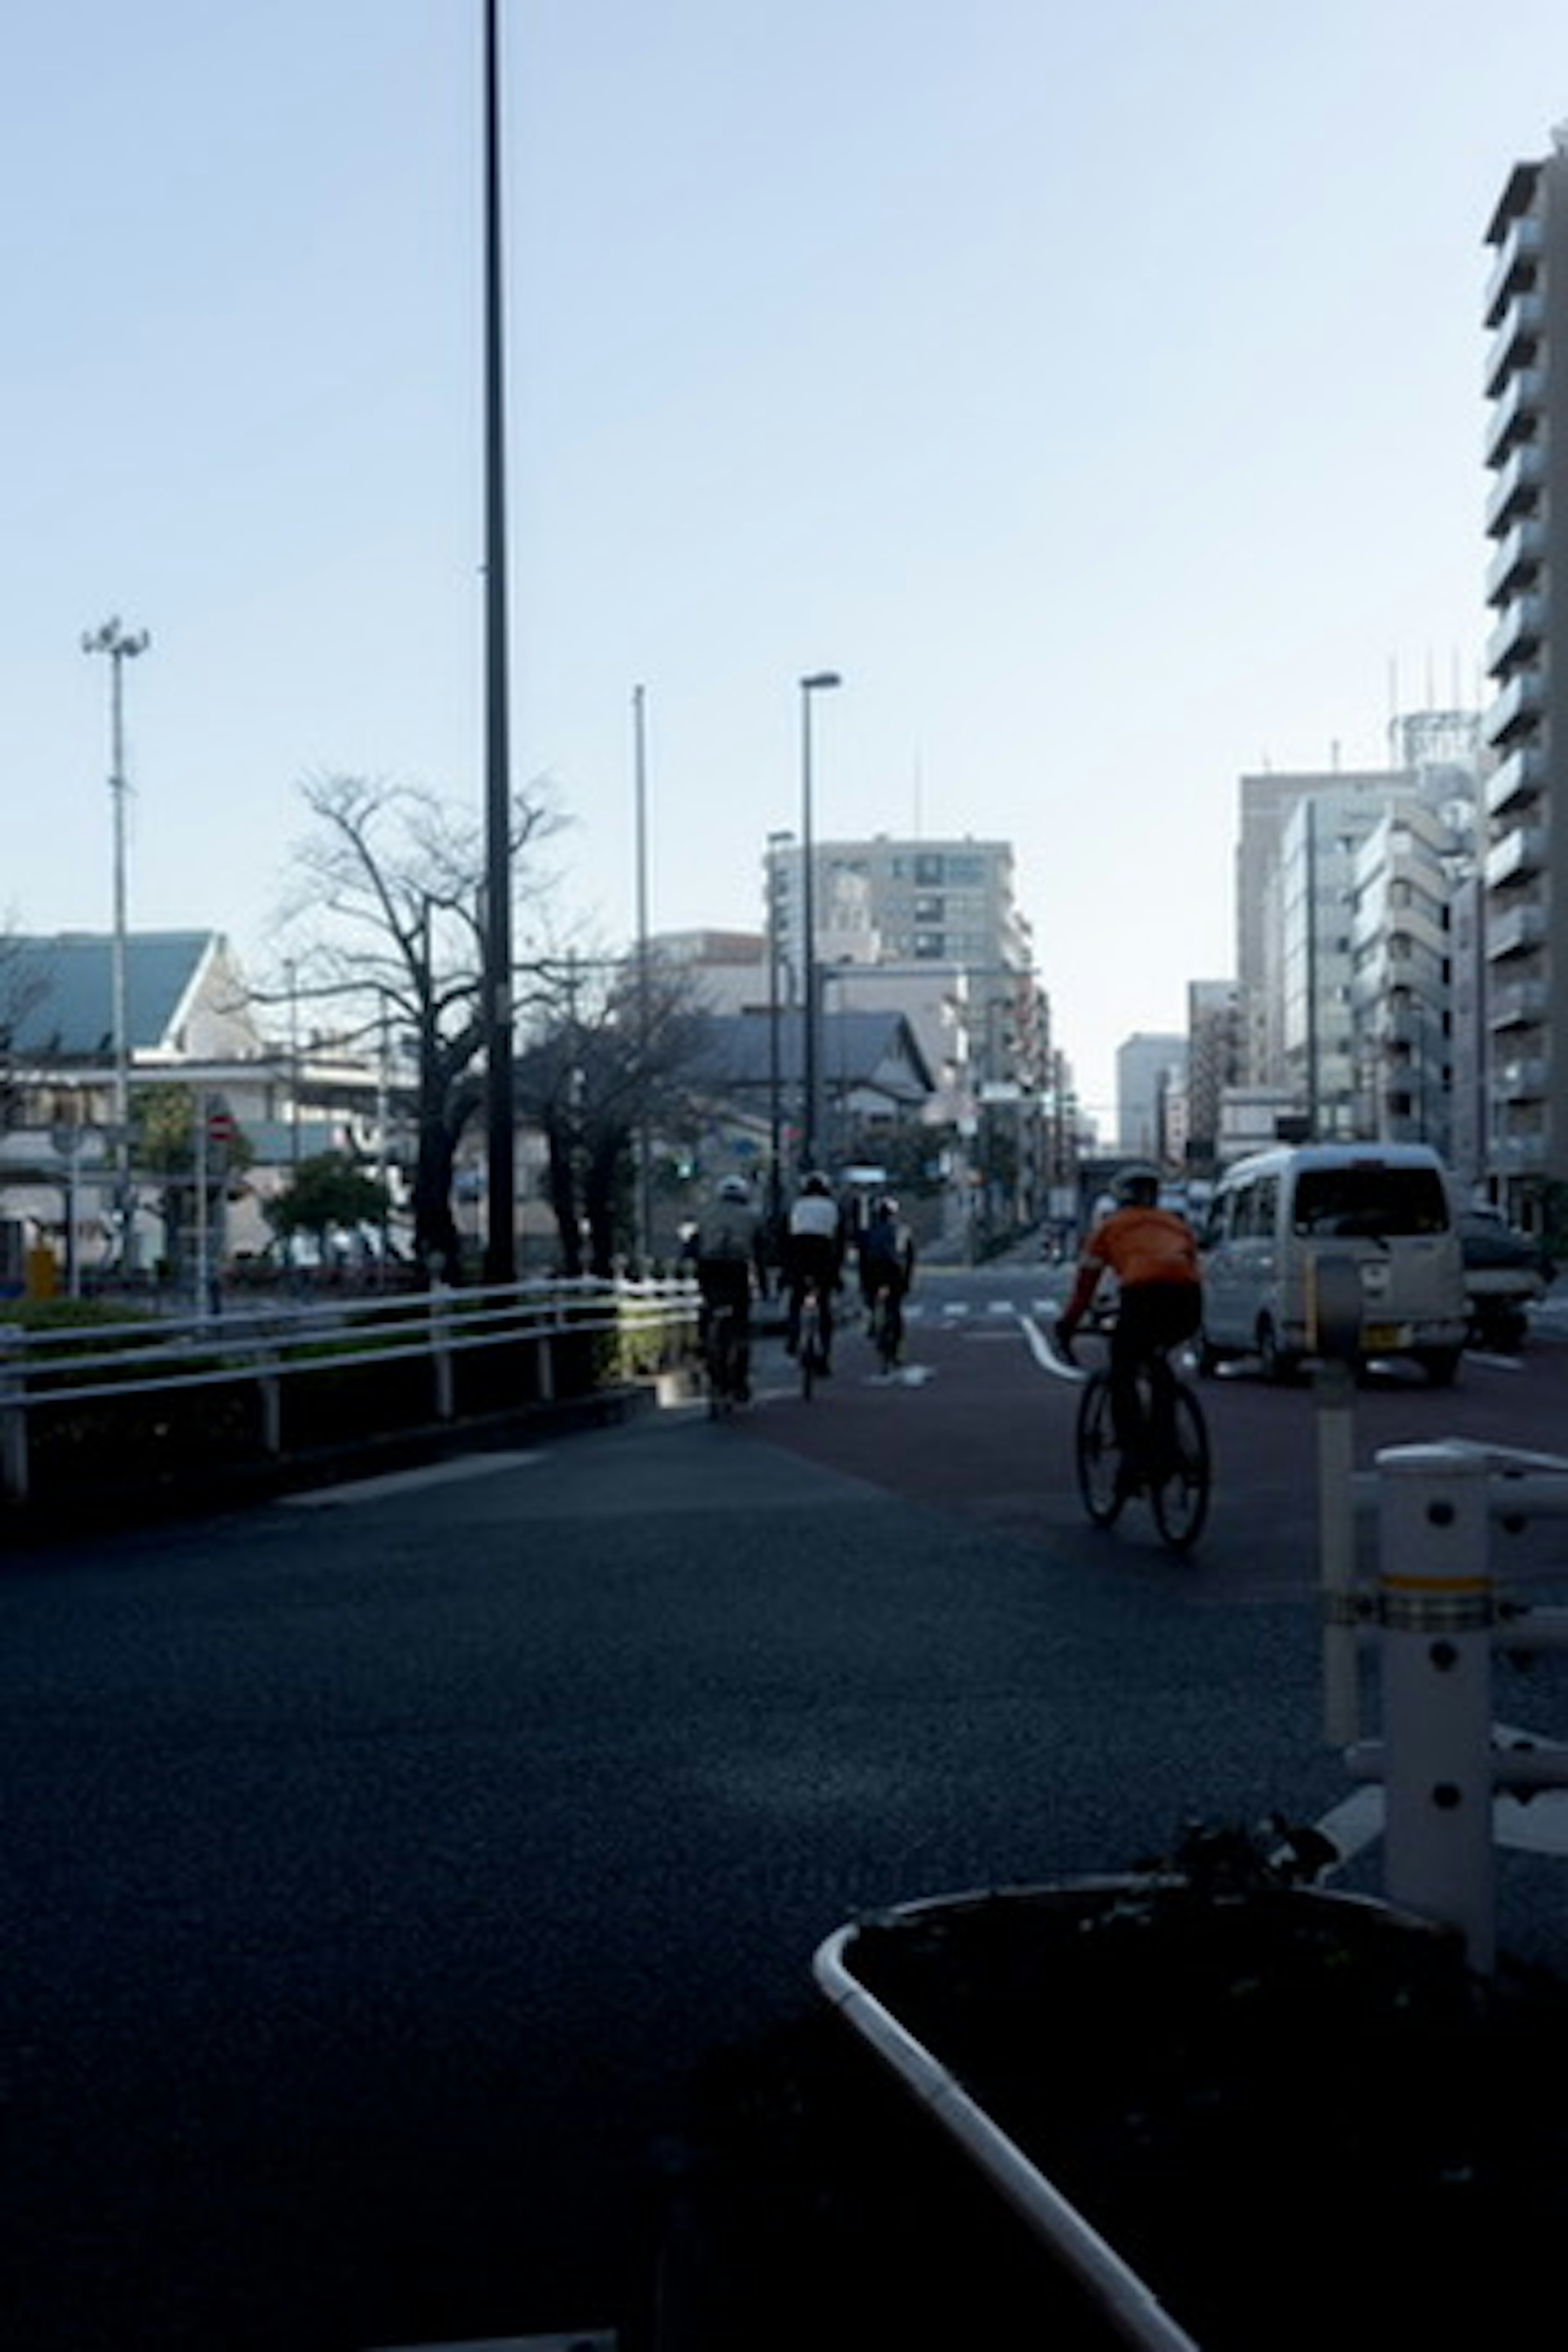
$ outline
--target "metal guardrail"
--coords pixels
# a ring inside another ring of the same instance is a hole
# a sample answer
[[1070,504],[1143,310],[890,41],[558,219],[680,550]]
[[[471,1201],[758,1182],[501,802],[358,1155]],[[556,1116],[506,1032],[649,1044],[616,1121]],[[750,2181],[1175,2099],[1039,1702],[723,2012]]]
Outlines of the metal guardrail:
[[1454,1927],[1463,1935],[1470,1965],[1487,1974],[1496,1959],[1496,1794],[1568,1787],[1568,1743],[1531,1736],[1499,1737],[1493,1718],[1493,1664],[1497,1651],[1521,1656],[1568,1648],[1568,1607],[1520,1598],[1526,1578],[1568,1580],[1568,1562],[1500,1562],[1494,1533],[1514,1537],[1538,1520],[1568,1518],[1568,1457],[1454,1440],[1383,1449],[1373,1477],[1349,1480],[1351,1508],[1375,1508],[1378,1532],[1375,1577],[1325,1582],[1327,1639],[1342,1657],[1347,1645],[1376,1645],[1381,1688],[1382,1738],[1362,1738],[1357,1715],[1343,1756],[1352,1778],[1383,1783],[1384,1794],[1384,1893],[1393,1903]]
[[515,1284],[308,1305],[245,1305],[208,1317],[35,1329],[0,1324],[0,1499],[24,1503],[32,1493],[32,1427],[38,1416],[149,1398],[174,1400],[192,1391],[255,1388],[258,1399],[260,1449],[274,1457],[285,1451],[282,1403],[285,1386],[356,1369],[414,1362],[428,1364],[430,1416],[447,1422],[458,1414],[456,1365],[465,1357],[504,1348],[531,1349],[533,1392],[546,1402],[556,1398],[563,1344],[579,1336],[600,1337],[614,1377],[649,1377],[684,1358],[695,1333],[699,1292],[690,1278],[631,1279],[529,1279]]

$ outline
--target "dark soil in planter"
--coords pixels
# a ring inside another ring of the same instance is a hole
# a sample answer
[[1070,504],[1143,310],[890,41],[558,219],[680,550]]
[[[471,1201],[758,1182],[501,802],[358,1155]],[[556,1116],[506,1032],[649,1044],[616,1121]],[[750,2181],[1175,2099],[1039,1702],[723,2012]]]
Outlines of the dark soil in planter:
[[[1133,2267],[1206,2352],[1361,2352],[1395,2343],[1456,2352],[1510,2339],[1557,2305],[1568,2217],[1568,1993],[1556,1979],[1502,1969],[1490,1984],[1468,1975],[1455,1939],[1354,1897],[1211,1881],[1103,1883],[1096,1892],[1019,1891],[906,1909],[858,1927],[846,1954],[853,1976],[936,2056]],[[1029,2341],[1060,2352],[1100,2352],[1110,2339],[976,2172],[826,2007],[763,2046],[726,2054],[700,2082],[670,2250],[662,2352],[704,2352],[718,2345],[931,2347]]]

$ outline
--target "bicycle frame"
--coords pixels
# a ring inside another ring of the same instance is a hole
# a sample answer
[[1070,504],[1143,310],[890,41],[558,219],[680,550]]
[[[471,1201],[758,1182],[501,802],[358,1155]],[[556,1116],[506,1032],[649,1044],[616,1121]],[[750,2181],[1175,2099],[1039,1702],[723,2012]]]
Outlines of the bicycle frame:
[[1121,1398],[1123,1420],[1131,1403],[1140,1418],[1136,1433],[1119,1428],[1110,1365],[1102,1365],[1089,1374],[1080,1401],[1074,1441],[1080,1493],[1089,1517],[1097,1526],[1111,1527],[1134,1494],[1146,1496],[1161,1537],[1171,1549],[1184,1552],[1195,1542],[1206,1519],[1212,1481],[1206,1424],[1195,1393],[1178,1372],[1168,1350],[1158,1349],[1138,1366],[1132,1379],[1132,1396]]

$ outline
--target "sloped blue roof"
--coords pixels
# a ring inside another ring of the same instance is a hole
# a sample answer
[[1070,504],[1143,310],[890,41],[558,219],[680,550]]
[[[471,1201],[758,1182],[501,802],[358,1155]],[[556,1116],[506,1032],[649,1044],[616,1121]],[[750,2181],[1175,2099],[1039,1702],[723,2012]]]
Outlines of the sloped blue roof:
[[[13,1055],[43,1059],[99,1059],[114,1050],[112,941],[108,934],[64,933],[52,936],[0,936],[0,1034]],[[210,930],[129,933],[126,941],[126,1024],[130,1051],[150,1050],[163,1045],[215,935]]]
[[[909,1102],[921,1101],[933,1091],[934,1082],[907,1017],[895,1010],[825,1010],[818,1037],[823,1078],[834,1085],[877,1087]],[[710,1085],[738,1090],[770,1084],[773,1059],[772,1024],[766,1013],[703,1015],[690,1073]],[[804,1065],[804,1020],[797,1011],[781,1010],[777,1031],[780,1082],[799,1083]]]

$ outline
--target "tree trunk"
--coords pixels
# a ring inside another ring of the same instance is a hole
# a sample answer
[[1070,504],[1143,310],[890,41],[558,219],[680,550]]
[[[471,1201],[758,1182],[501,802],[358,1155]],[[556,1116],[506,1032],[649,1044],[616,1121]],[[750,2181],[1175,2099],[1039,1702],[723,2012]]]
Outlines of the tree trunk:
[[414,1192],[415,1245],[418,1263],[441,1282],[457,1283],[460,1270],[459,1239],[451,1207],[452,1171],[457,1141],[443,1118],[426,1116],[421,1119]]
[[629,1136],[619,1127],[596,1137],[590,1151],[584,1181],[584,1208],[589,1225],[592,1273],[606,1279],[613,1274],[617,1231],[618,1197]]
[[570,1278],[576,1278],[583,1271],[580,1221],[574,1164],[575,1156],[573,1138],[568,1130],[553,1121],[547,1126],[549,1190],[552,1205],[557,1224],[563,1273]]

